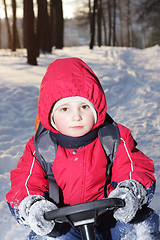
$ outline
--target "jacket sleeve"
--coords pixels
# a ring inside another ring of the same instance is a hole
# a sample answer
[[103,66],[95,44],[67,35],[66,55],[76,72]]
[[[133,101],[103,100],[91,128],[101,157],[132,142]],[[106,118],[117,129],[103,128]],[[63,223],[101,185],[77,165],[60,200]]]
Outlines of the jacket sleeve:
[[18,163],[16,168],[12,170],[10,175],[11,181],[11,190],[7,193],[6,198],[7,201],[12,208],[17,209],[20,203],[23,199],[29,195],[44,195],[45,192],[48,191],[48,181],[46,178],[45,173],[37,159],[36,156],[34,148],[34,137],[32,137],[27,144],[22,157],[20,159]]
[[146,189],[148,191],[149,199],[149,201],[152,197],[154,193],[155,187],[155,180],[154,165],[153,161],[138,149],[136,148],[136,144],[129,129],[119,124],[118,125],[120,133],[120,140],[121,142],[117,150],[117,151],[113,165],[112,172],[111,183],[108,189],[109,193],[116,187],[118,183],[127,180],[131,179],[136,180],[142,184]]

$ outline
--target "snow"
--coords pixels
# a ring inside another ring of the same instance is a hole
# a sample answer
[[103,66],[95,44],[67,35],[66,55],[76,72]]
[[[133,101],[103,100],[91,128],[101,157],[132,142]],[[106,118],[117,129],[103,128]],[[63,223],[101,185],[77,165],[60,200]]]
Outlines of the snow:
[[138,147],[147,155],[154,160],[157,183],[157,188],[154,197],[150,206],[160,215],[160,204],[159,200],[160,194],[160,164],[159,160],[160,142],[160,98],[159,94],[160,90],[160,47],[156,46],[142,50],[138,49],[130,48],[95,47],[94,50],[89,50],[88,46],[82,46],[80,47],[69,47],[62,50],[54,50],[52,54],[41,55],[38,59],[38,66],[31,66],[26,63],[26,59],[21,49],[15,56],[8,51],[0,50],[0,57],[0,129],[0,208],[0,239],[7,240],[25,240],[29,230],[18,224],[10,213],[5,198],[6,193],[10,190],[10,171],[16,166],[17,162],[22,154],[26,143],[31,136],[34,135],[34,122],[37,112],[39,86],[47,67],[53,60],[63,57],[78,57],[85,61],[95,72],[98,76],[103,86],[108,104],[108,112],[115,120],[131,129],[134,137],[138,143]]

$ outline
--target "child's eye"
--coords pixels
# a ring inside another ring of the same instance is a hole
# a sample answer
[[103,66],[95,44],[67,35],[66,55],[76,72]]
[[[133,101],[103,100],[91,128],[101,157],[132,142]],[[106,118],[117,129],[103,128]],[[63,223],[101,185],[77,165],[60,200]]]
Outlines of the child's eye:
[[87,105],[82,105],[82,107],[81,105],[82,109],[86,110],[87,109],[90,107]]
[[60,111],[65,112],[67,112],[69,109],[67,107],[63,107],[63,109],[62,107]]

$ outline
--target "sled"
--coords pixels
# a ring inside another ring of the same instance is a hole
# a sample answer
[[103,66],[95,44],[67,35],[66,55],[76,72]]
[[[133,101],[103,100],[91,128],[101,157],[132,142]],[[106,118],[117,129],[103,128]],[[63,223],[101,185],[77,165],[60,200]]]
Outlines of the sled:
[[109,210],[113,210],[120,207],[124,207],[125,205],[124,200],[117,198],[105,198],[107,199],[98,200],[80,204],[73,205],[64,207],[51,211],[45,213],[45,219],[49,221],[51,220],[55,220],[57,222],[66,222],[70,223],[71,226],[75,228],[79,228],[83,240],[96,240],[96,238],[94,228],[96,222],[98,218],[105,215]]

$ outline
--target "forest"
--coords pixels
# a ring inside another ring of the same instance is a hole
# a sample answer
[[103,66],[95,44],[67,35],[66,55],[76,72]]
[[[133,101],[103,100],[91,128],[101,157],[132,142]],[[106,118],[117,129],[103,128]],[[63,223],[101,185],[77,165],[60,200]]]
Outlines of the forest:
[[[102,46],[146,48],[152,46],[160,44],[160,0],[83,0],[79,1],[75,0],[68,0],[68,4],[74,5],[74,19],[76,23],[76,29],[87,29],[88,45],[89,49],[93,49],[95,45]],[[0,49],[4,48],[10,49],[14,52],[20,48],[25,48],[27,52],[27,62],[32,65],[37,65],[37,59],[41,52],[46,53],[51,53],[54,48],[59,49],[63,49],[65,40],[65,25],[67,21],[64,17],[64,7],[63,0],[1,0],[0,31]],[[20,9],[22,13],[22,16],[17,15]],[[72,20],[71,22],[71,31],[72,29]],[[5,38],[5,47],[3,43]],[[2,10],[4,14],[2,18]],[[78,4],[80,1],[81,5]]]

